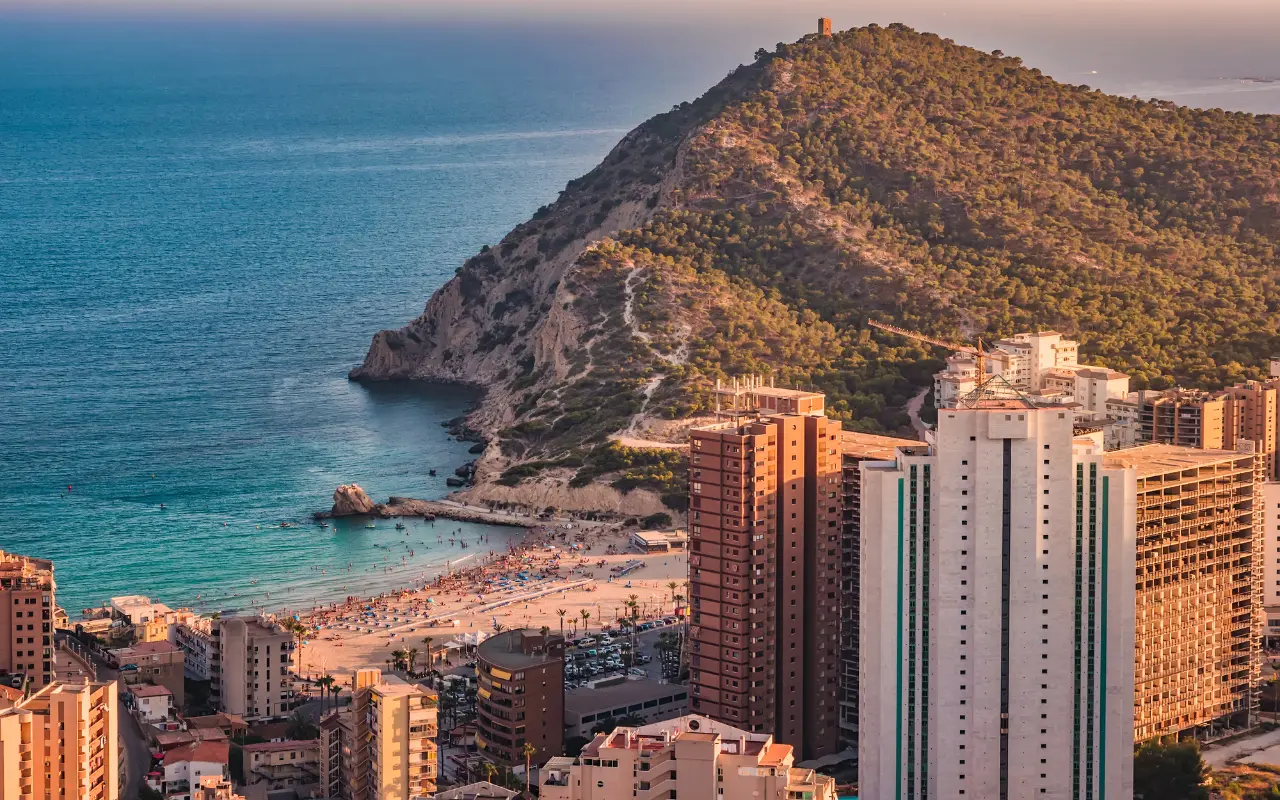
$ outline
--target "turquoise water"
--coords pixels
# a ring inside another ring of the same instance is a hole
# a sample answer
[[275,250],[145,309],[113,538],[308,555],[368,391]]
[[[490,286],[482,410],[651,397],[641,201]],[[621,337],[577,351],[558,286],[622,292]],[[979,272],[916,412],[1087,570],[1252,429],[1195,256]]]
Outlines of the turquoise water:
[[[357,481],[372,495],[441,496],[452,469],[473,457],[438,424],[463,412],[472,395],[446,387],[351,385],[344,374],[361,359],[373,331],[406,323],[464,259],[554,198],[566,181],[592,168],[627,128],[708,84],[726,70],[666,57],[663,47],[528,29],[176,23],[79,23],[0,20],[0,548],[55,559],[61,604],[73,611],[131,592],[206,609],[289,604],[390,588],[465,552],[436,542],[436,529],[339,525],[325,532],[306,521],[340,483]],[[500,551],[512,532],[453,523],[473,539],[483,531]]]

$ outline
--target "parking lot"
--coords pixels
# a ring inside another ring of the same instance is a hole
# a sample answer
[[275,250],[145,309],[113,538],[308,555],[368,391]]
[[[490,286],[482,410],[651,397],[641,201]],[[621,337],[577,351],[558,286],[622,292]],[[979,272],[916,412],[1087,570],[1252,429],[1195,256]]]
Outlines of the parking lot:
[[663,619],[642,623],[636,637],[637,650],[633,667],[630,651],[631,635],[610,631],[581,637],[569,643],[565,656],[565,675],[566,689],[576,688],[593,680],[627,674],[658,679],[660,675],[659,655],[655,647],[663,631],[677,631],[683,623],[674,616]]

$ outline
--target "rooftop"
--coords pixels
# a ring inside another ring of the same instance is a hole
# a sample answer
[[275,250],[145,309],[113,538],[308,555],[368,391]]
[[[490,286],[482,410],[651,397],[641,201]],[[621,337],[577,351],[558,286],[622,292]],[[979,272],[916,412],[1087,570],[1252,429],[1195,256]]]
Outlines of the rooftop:
[[243,745],[242,750],[247,753],[256,753],[278,752],[296,750],[319,749],[320,743],[319,739],[295,741],[263,742]]
[[565,693],[564,707],[565,713],[590,714],[602,709],[612,709],[616,707],[669,697],[681,693],[687,694],[689,687],[679,684],[663,683],[650,679],[624,680],[616,685],[599,687],[594,689],[582,688],[571,690]]
[[145,698],[165,696],[172,696],[172,691],[163,686],[148,684],[138,684],[129,688],[129,692],[138,698]]
[[154,642],[144,642],[111,651],[119,658],[142,655],[152,655],[176,653],[183,653],[182,649],[174,643],[166,641],[156,641]]
[[[477,650],[479,658],[488,663],[510,671],[563,660],[562,655],[547,653],[545,647],[537,652],[525,653],[525,637],[541,638],[541,632],[531,629],[515,629],[501,632],[493,635],[480,644]],[[559,636],[553,634],[548,637],[547,642],[559,640]]]
[[912,440],[851,431],[841,431],[840,435],[842,448],[845,455],[871,458],[879,460],[887,460],[892,459],[897,448],[923,444],[917,440]]
[[518,795],[518,791],[507,789],[485,781],[482,781],[440,791],[435,794],[436,800],[476,800],[480,798],[493,798],[497,800],[507,800]]
[[1105,453],[1105,465],[1113,467],[1134,467],[1137,471],[1137,476],[1141,478],[1235,460],[1251,455],[1237,451],[1199,449],[1167,444],[1150,444]]
[[164,765],[185,762],[195,762],[227,764],[229,760],[229,742],[224,741],[199,741],[172,749],[165,753],[163,760]]

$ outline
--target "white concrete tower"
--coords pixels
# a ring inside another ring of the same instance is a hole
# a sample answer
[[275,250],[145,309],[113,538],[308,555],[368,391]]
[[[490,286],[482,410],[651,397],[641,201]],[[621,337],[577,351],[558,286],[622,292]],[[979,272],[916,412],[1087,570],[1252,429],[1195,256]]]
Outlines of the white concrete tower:
[[1135,471],[1104,466],[1101,435],[1074,435],[1071,412],[1003,399],[940,412],[935,444],[899,449],[895,461],[862,463],[860,796],[869,800],[978,798],[984,800],[1124,800],[1132,795],[1134,680]]

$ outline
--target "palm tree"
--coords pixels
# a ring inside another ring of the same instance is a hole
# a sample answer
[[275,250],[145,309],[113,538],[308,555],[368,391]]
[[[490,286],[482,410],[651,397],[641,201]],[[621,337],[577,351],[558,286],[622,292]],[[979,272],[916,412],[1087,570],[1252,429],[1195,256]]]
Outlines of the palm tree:
[[485,761],[482,766],[482,770],[485,776],[485,780],[492,783],[498,771],[498,767],[489,761]]
[[435,637],[430,636],[425,636],[422,641],[427,647],[427,655],[428,667],[429,669],[434,665],[434,661],[432,651],[432,645]]
[[582,628],[584,635],[588,632],[588,621],[591,616],[590,612],[584,609],[579,613],[583,621],[583,625]]
[[675,603],[676,591],[679,587],[679,585],[676,581],[672,581],[667,584],[667,586],[671,591],[673,603]]
[[324,713],[324,698],[327,690],[332,690],[336,683],[336,679],[331,675],[326,675],[317,679],[316,684],[321,688],[321,706],[320,711],[322,718]]
[[411,647],[406,652],[407,667],[409,668],[407,670],[411,675],[414,671],[414,665],[420,651],[415,647]]
[[319,731],[302,710],[298,709],[293,712],[288,721],[286,729],[286,734],[289,739],[302,740],[318,739]]
[[495,622],[493,626],[496,633],[500,633],[505,629],[505,625],[499,622]]
[[631,712],[615,719],[617,726],[632,727],[637,727],[645,724],[644,718],[636,712]]
[[396,649],[390,654],[393,667],[393,669],[398,670],[402,669],[408,659],[407,651],[403,649]]
[[563,639],[564,636],[564,631],[565,617],[568,611],[564,609],[557,609],[556,612],[560,619],[560,634]]
[[524,756],[526,764],[525,785],[525,791],[526,795],[531,796],[530,786],[531,772],[531,758],[537,752],[537,748],[527,741],[523,746],[521,751]]
[[342,690],[342,685],[335,683],[331,690],[331,696],[333,700],[333,706],[336,712],[339,708],[339,699],[338,697]]
[[545,640],[549,636],[550,628],[544,625],[540,629],[540,633]]

